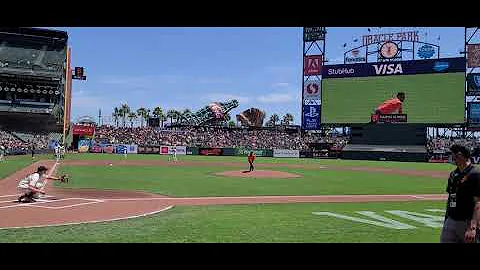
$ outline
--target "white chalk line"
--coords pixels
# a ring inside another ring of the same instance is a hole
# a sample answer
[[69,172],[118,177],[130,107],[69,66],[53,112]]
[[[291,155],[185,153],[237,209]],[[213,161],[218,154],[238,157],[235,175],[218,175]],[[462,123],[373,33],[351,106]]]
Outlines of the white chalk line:
[[[92,202],[97,203],[104,202],[104,200],[99,199],[79,198],[61,198],[63,199],[49,200],[37,199],[36,202],[32,203],[20,203],[13,205],[4,206],[0,206],[0,209],[12,208],[17,207],[22,207],[35,206],[39,204],[51,203],[55,202],[73,200],[83,200]],[[14,201],[10,201],[8,202],[15,203],[15,201]]]
[[64,223],[55,224],[43,225],[30,226],[18,227],[0,227],[0,230],[11,229],[22,229],[35,228],[50,227],[67,226],[72,225],[76,225],[92,223],[110,222],[117,221],[131,219],[135,218],[144,217],[152,215],[172,209],[174,206],[173,204],[162,209],[146,213],[137,215],[133,215],[125,217],[108,219],[101,219],[97,220],[80,222]]
[[97,204],[102,202],[100,201],[93,201],[91,202],[81,203],[69,205],[63,206],[50,206],[36,205],[32,205],[32,207],[44,208],[49,209],[59,210],[60,209],[70,208],[87,205],[93,204]]
[[7,197],[14,197],[22,195],[20,194],[12,194],[10,195],[0,195],[0,198]]

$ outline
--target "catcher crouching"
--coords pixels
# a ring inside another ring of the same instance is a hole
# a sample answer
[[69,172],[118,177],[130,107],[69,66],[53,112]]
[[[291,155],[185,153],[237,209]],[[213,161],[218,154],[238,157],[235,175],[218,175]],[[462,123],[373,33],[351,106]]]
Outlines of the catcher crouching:
[[51,180],[57,180],[63,182],[68,182],[68,175],[63,175],[60,177],[47,176],[48,167],[43,166],[39,166],[36,172],[29,175],[23,179],[19,182],[18,187],[22,194],[18,199],[18,202],[25,202],[29,203],[31,202],[35,202],[35,199],[38,199],[40,194],[46,194],[43,190],[45,186],[46,180],[50,179]]

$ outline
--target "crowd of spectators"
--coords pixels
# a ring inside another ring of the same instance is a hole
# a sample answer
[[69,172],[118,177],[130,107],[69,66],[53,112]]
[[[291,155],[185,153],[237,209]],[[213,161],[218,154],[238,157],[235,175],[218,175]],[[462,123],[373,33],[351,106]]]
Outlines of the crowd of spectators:
[[30,134],[31,139],[27,140],[22,140],[19,138],[6,131],[0,130],[0,145],[4,147],[6,150],[11,151],[13,150],[18,151],[29,151],[32,147],[36,150],[42,150],[48,148],[48,136],[45,134]]
[[262,129],[255,130],[231,128],[201,127],[185,127],[173,129],[159,129],[148,127],[138,128],[118,128],[110,126],[101,126],[96,129],[95,140],[99,143],[103,142],[112,143],[132,144],[143,145],[177,145],[197,147],[243,147],[257,149],[281,149],[304,150],[309,149],[311,143],[332,143],[335,148],[342,149],[349,140],[345,137],[320,136],[320,134],[305,134],[303,135],[299,132],[289,132],[280,130]]
[[435,137],[437,138],[432,138],[428,139],[427,144],[427,150],[431,152],[437,152],[439,153],[444,152],[448,152],[450,147],[454,144],[460,144],[465,146],[469,148],[473,151],[479,148],[480,146],[480,140],[475,138],[467,139],[463,138],[443,137]]

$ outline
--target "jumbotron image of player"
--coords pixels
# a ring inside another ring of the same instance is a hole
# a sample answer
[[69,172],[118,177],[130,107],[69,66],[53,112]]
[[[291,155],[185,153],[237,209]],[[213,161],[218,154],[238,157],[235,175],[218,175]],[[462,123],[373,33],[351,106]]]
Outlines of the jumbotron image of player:
[[389,99],[384,102],[376,108],[374,113],[372,116],[372,122],[378,122],[380,115],[397,114],[401,114],[403,113],[403,109],[402,107],[405,100],[405,93],[403,92],[398,92],[396,98]]

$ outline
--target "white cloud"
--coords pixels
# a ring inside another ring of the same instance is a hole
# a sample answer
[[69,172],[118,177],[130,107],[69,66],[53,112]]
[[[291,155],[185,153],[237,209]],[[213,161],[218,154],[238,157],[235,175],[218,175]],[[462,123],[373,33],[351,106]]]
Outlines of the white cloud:
[[271,94],[260,96],[257,99],[258,102],[265,103],[284,103],[292,101],[296,100],[295,99],[295,95],[291,93],[271,93]]
[[211,94],[207,94],[203,99],[203,100],[208,102],[217,101],[226,101],[230,100],[235,99],[241,104],[244,103],[248,103],[249,100],[248,97],[244,97],[230,94],[226,93],[209,93]]

